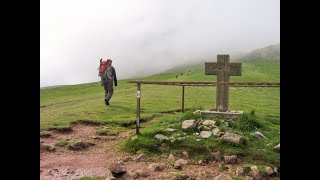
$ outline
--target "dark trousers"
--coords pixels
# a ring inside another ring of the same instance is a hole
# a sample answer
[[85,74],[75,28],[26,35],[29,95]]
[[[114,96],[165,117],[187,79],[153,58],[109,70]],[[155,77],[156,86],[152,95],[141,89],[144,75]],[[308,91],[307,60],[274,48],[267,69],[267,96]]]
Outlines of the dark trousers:
[[103,84],[105,92],[105,100],[108,101],[110,100],[113,94],[113,80],[103,80]]

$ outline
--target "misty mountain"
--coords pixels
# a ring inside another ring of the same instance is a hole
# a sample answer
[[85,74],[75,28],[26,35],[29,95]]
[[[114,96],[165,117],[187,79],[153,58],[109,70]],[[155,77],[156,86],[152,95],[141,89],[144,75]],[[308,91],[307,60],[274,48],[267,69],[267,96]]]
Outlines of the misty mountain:
[[239,57],[240,60],[244,60],[259,59],[275,59],[280,60],[280,43],[278,43],[278,44],[266,46],[266,47],[254,50],[250,52]]

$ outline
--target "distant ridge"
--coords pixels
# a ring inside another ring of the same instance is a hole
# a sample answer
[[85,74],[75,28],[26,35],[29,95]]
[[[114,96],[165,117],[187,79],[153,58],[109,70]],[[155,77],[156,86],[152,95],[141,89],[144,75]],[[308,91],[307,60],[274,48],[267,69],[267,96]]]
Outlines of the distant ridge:
[[266,47],[254,50],[246,54],[239,58],[239,59],[243,60],[258,59],[275,59],[280,60],[280,43],[278,43],[278,44],[266,46]]

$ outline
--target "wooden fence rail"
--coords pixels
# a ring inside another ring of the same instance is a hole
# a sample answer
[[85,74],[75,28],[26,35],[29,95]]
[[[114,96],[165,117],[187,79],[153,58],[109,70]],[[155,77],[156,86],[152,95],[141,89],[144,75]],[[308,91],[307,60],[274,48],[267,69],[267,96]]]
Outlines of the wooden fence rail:
[[141,84],[146,84],[163,85],[178,86],[182,86],[182,112],[186,111],[185,110],[184,106],[185,86],[209,86],[224,85],[228,85],[232,87],[280,87],[280,83],[270,82],[219,82],[185,82],[165,81],[153,81],[135,80],[131,80],[133,81],[129,81],[129,83],[136,83],[137,85],[137,101],[136,122],[136,134],[139,134],[140,120],[140,111],[141,105],[140,107],[141,88]]

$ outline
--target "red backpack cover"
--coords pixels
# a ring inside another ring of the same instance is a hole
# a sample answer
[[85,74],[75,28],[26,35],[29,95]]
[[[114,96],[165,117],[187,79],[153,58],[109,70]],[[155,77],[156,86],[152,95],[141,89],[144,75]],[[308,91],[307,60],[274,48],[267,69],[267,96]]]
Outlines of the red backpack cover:
[[105,60],[104,59],[101,63],[100,67],[99,68],[99,72],[100,74],[104,74],[106,69],[107,61]]

